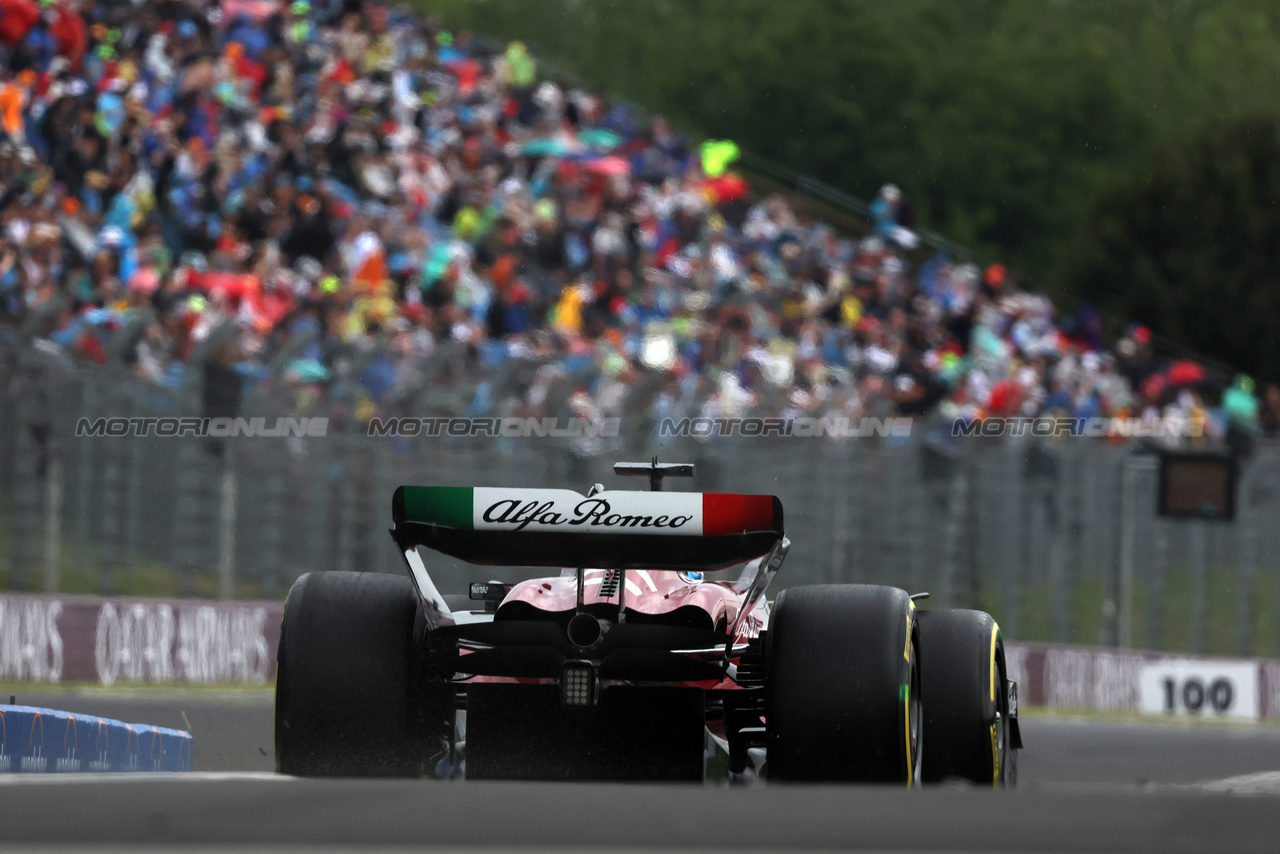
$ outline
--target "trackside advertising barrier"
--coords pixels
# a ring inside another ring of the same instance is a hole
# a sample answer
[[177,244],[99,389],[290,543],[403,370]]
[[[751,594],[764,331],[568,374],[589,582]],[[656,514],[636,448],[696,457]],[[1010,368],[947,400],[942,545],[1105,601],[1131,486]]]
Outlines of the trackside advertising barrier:
[[0,705],[0,773],[163,771],[192,771],[192,737],[188,732],[140,724],[127,724],[119,721],[35,707]]
[[[0,594],[0,680],[42,683],[269,685],[273,680],[282,608],[281,602],[226,602]],[[1255,719],[1280,717],[1280,660],[1236,659],[1084,646],[1008,642],[1005,648],[1010,677],[1019,683],[1020,702],[1025,706],[1074,710]]]
[[0,595],[0,680],[41,683],[88,682],[109,685],[118,683],[266,685],[274,679],[276,651],[283,605],[279,602],[214,602],[198,600],[131,599],[78,596]]
[[1280,660],[1239,659],[1081,646],[1008,643],[1005,648],[1009,677],[1018,681],[1021,704],[1068,710],[1183,715],[1251,720],[1280,717]]

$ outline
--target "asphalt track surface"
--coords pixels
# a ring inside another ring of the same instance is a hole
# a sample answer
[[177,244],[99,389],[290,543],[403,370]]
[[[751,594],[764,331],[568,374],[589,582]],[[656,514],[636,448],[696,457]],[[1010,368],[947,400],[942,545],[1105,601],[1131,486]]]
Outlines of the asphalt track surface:
[[1280,852],[1280,727],[1188,726],[1034,717],[1024,719],[1019,790],[1003,793],[945,786],[916,792],[863,787],[604,785],[411,781],[298,780],[272,775],[272,702],[270,692],[93,691],[22,695],[18,702],[188,729],[195,736],[195,775],[45,775],[8,778],[0,787],[0,847],[54,844],[67,851],[118,845],[130,850],[257,845],[276,852],[295,844],[329,851],[430,845],[441,850],[509,849],[522,851],[781,850],[1107,852]]

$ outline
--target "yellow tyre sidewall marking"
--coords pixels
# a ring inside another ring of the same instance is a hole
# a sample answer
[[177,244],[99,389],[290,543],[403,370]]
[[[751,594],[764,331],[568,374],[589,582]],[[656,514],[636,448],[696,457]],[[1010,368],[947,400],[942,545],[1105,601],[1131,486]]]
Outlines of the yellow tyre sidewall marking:
[[[993,621],[990,646],[990,694],[993,705],[998,711],[998,706],[996,702],[996,679],[997,669],[996,651],[999,634],[999,626]],[[1000,767],[999,744],[997,729],[997,722],[993,721],[990,728],[993,762],[993,787],[998,786],[1000,781]]]
[[910,705],[910,676],[912,623],[916,607],[913,600],[909,600],[909,607],[906,617],[906,639],[904,647],[904,660],[908,663],[907,672],[907,689],[903,694],[904,726],[904,733],[907,762],[906,786],[911,787],[914,781],[914,771],[911,744]]

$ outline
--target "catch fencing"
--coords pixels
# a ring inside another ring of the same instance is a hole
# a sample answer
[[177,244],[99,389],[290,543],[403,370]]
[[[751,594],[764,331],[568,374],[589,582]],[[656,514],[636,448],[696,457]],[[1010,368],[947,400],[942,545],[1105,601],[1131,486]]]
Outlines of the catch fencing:
[[[355,418],[360,355],[352,356],[321,406],[284,380],[281,362],[272,365],[238,407],[241,417],[327,416],[323,437],[75,436],[80,418],[202,416],[209,412],[204,370],[188,370],[184,381],[165,388],[137,378],[125,363],[92,366],[72,361],[52,346],[12,338],[0,342],[0,590],[279,599],[299,574],[314,570],[404,571],[388,535],[391,493],[401,483],[496,486],[642,487],[614,479],[610,464],[621,459],[694,462],[696,478],[668,488],[776,494],[782,501],[793,546],[779,583],[876,582],[932,593],[934,604],[991,609],[1010,639],[1265,656],[1280,653],[1280,446],[1260,441],[1242,466],[1235,522],[1168,520],[1155,516],[1156,458],[1135,443],[1081,438],[949,438],[939,424],[917,419],[909,436],[849,438],[661,438],[649,404],[624,413],[617,438],[370,437]],[[397,414],[467,416],[483,382],[493,399],[526,381],[534,365],[509,363],[497,374],[446,353],[436,359],[415,393],[399,400]],[[461,591],[469,579],[519,577],[520,571],[477,568],[438,557],[432,567],[443,588]],[[549,387],[548,412],[561,413],[578,380],[567,374]],[[639,388],[627,399],[652,400]]]

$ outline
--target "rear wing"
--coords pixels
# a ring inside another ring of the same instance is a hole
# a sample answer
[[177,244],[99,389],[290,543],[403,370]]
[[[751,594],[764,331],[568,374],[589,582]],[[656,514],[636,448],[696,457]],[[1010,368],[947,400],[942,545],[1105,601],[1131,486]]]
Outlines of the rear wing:
[[403,552],[420,545],[477,564],[516,566],[719,570],[769,553],[784,537],[782,505],[775,496],[707,493],[602,491],[586,496],[566,489],[519,489],[478,487],[400,486],[393,495],[393,536]]

